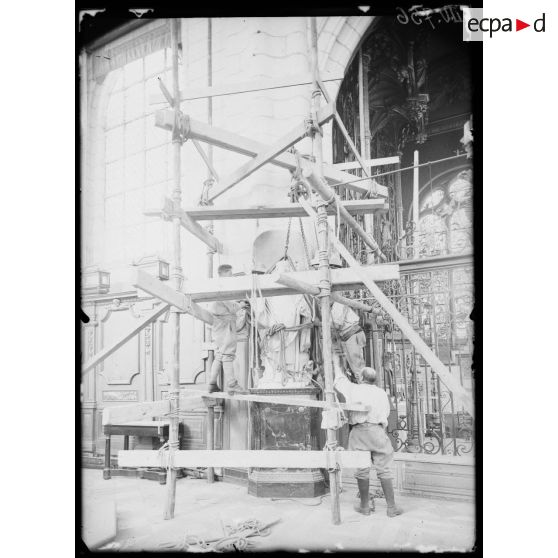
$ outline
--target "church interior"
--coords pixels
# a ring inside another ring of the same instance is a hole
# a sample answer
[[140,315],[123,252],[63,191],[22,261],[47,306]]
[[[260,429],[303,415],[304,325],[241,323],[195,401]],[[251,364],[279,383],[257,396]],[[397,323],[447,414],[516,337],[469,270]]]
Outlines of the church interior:
[[[187,484],[194,482],[219,502],[219,490],[247,506],[281,505],[281,501],[324,503],[312,510],[326,523],[345,524],[343,502],[358,489],[353,474],[363,452],[349,451],[349,414],[363,409],[333,390],[339,369],[355,384],[361,383],[363,368],[372,368],[391,405],[386,431],[394,451],[395,493],[411,502],[430,498],[448,506],[445,521],[454,514],[470,517],[475,495],[474,345],[473,148],[473,58],[455,13],[440,12],[439,25],[404,23],[397,16],[136,19],[88,37],[80,52],[81,200],[82,373],[81,380],[81,461],[86,477],[100,490],[110,485],[132,498],[125,482],[146,486],[157,502],[156,513],[168,521],[179,516],[190,497]],[[116,544],[113,523],[95,544]],[[459,541],[471,545],[473,525],[467,522]],[[383,499],[381,482],[372,475],[371,492]]]

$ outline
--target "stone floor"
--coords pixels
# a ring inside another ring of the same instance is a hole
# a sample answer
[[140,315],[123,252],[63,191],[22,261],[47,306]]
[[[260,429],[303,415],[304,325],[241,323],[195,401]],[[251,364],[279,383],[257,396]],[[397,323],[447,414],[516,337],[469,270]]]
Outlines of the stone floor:
[[376,499],[376,512],[367,518],[353,511],[352,505],[356,498],[353,490],[341,493],[341,524],[336,526],[331,523],[330,496],[309,500],[273,500],[248,496],[246,487],[220,482],[209,485],[205,480],[186,478],[177,480],[175,517],[171,520],[162,519],[167,486],[149,480],[121,477],[103,480],[101,470],[83,469],[82,484],[85,528],[91,536],[106,523],[106,510],[116,509],[116,538],[101,548],[119,551],[160,551],[174,545],[180,546],[185,535],[196,535],[205,539],[221,535],[223,527],[236,521],[255,518],[264,522],[281,521],[273,527],[269,537],[252,537],[253,550],[348,551],[446,550],[469,551],[474,545],[475,537],[474,504],[412,497],[398,497],[398,503],[406,511],[402,516],[390,519],[385,514],[385,499]]

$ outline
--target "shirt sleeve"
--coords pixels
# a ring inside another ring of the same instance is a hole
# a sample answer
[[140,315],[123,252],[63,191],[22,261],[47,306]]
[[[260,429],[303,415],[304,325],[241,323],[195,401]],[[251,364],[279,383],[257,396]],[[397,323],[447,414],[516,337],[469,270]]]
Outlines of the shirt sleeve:
[[334,382],[334,388],[342,394],[345,398],[347,402],[350,402],[352,398],[352,385],[346,376],[342,375],[337,377]]

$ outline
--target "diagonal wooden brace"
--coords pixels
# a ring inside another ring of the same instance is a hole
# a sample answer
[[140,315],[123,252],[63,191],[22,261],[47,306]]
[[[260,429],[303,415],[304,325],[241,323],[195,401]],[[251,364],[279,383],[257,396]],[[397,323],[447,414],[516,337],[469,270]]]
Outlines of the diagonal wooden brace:
[[[307,135],[307,127],[304,122],[296,126],[273,144],[262,151],[253,159],[240,167],[230,175],[224,178],[220,183],[221,188],[208,201],[213,201],[218,197],[270,161],[295,144]],[[333,104],[329,104],[321,108],[317,116],[317,124],[320,126],[330,120],[335,115],[335,108]]]
[[355,219],[350,214],[343,205],[341,201],[335,193],[319,176],[314,165],[304,162],[302,173],[303,181],[306,180],[310,187],[314,190],[328,203],[332,203],[334,207],[338,208],[341,219],[349,225],[353,230],[374,253],[383,261],[388,260],[382,252],[379,246],[371,234],[367,233]]
[[[367,272],[366,268],[362,267],[347,249],[336,237],[330,226],[330,239],[340,253],[360,280],[364,283],[376,300],[395,322],[401,331],[405,335],[444,384],[452,393],[455,399],[459,400],[467,411],[474,416],[474,406],[471,395],[469,394],[413,328],[405,318],[381,290]],[[317,215],[306,199],[298,198],[301,204],[313,220],[317,222]]]
[[223,253],[223,247],[219,240],[188,215],[185,211],[180,208],[169,198],[165,197],[163,201],[163,208],[160,210],[153,210],[144,212],[145,215],[152,216],[158,215],[165,219],[169,219],[173,217],[179,217],[181,226],[183,227],[217,253]]
[[121,337],[114,343],[100,351],[82,366],[82,374],[93,368],[107,358],[122,346],[137,335],[142,329],[162,315],[169,309],[169,304],[163,304],[158,306],[144,318],[134,325],[132,329]]
[[[185,135],[191,139],[195,139],[223,149],[247,156],[254,157],[266,150],[268,146],[254,140],[190,118],[188,115],[182,115],[182,128]],[[388,197],[388,188],[378,184],[371,180],[352,182],[356,177],[351,174],[337,169],[330,165],[323,163],[323,176],[329,184],[344,183],[344,187],[352,191],[364,194],[368,194],[375,190],[380,197]],[[294,154],[288,152],[284,152],[269,161],[270,164],[292,171],[297,170],[297,160]],[[174,126],[174,110],[160,110],[155,113],[155,125],[168,131],[172,131]]]
[[191,297],[185,295],[173,289],[142,270],[138,270],[136,280],[134,284],[135,287],[141,289],[154,296],[177,308],[181,311],[191,315],[210,325],[213,325],[213,316],[206,310],[191,300]]

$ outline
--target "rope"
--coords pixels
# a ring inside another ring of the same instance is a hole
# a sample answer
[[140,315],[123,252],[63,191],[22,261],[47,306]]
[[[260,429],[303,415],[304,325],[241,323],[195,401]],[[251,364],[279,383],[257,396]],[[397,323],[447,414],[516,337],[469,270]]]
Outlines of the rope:
[[326,453],[326,457],[327,467],[328,472],[332,473],[336,471],[341,471],[341,463],[339,459],[339,454],[336,452],[344,451],[344,448],[340,446],[337,446],[337,441],[327,442],[326,443],[323,449]]
[[228,526],[223,527],[224,536],[219,538],[206,540],[198,535],[185,533],[180,543],[160,543],[159,547],[171,550],[189,552],[219,552],[242,551],[255,545],[247,538],[259,536],[264,537],[268,536],[271,532],[271,527],[280,521],[279,519],[267,524],[255,519],[250,519],[239,523],[236,527]]
[[329,496],[329,494],[325,494],[319,497],[319,501],[312,503],[306,503],[303,501],[298,499],[292,498],[272,498],[269,500],[274,501],[292,501],[308,507],[315,507],[321,505],[324,499]]
[[292,218],[289,218],[289,222],[288,225],[286,238],[284,250],[284,255],[282,259],[287,259],[289,245],[290,243],[290,235],[292,220]]
[[311,269],[311,261],[310,257],[306,238],[302,218],[299,217],[299,224],[301,232],[301,237],[302,237],[305,254],[308,269]]

